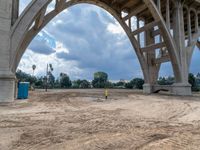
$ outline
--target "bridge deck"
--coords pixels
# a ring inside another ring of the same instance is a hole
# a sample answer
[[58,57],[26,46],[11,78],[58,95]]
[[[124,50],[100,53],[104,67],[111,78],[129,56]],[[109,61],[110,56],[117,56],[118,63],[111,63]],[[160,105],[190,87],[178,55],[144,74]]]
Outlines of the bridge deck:
[[[123,10],[125,12],[132,12],[132,11],[143,7],[140,6],[144,5],[143,1],[139,0],[108,0],[101,0],[107,3],[110,5],[110,4],[119,12],[121,12]],[[146,22],[150,22],[154,19],[153,18],[150,12],[149,13],[149,9],[144,9],[141,11],[137,11],[139,12],[134,15],[142,19],[145,18]],[[185,0],[184,4],[186,4],[184,5],[193,9],[198,10],[200,11],[200,0]],[[166,0],[160,0],[160,9],[162,14],[165,20],[166,14]],[[192,27],[192,31],[194,34],[195,30],[195,14],[192,13],[191,15],[192,21],[191,19]],[[171,0],[173,1],[170,1],[170,9],[173,10],[175,1]],[[172,10],[170,16],[171,20],[171,24],[173,21],[173,12]],[[187,13],[185,11],[184,14],[184,19],[187,20]],[[186,21],[185,25],[185,29],[187,33],[187,21]],[[200,13],[198,17],[200,18]],[[155,2],[158,0],[154,0]],[[200,22],[199,23],[200,25]]]

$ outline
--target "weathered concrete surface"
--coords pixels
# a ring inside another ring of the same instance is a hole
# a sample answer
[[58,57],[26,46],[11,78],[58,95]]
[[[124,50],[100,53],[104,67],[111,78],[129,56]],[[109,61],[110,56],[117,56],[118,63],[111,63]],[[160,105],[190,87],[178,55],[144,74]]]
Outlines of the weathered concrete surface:
[[0,77],[0,102],[12,102],[14,100],[15,94],[15,79],[14,77],[10,77],[10,79],[7,75],[6,77]]
[[[191,60],[195,45],[199,47],[199,43],[196,42],[200,36],[200,4],[199,0],[187,0],[183,1],[177,0],[119,0],[121,1],[113,0],[56,0],[55,9],[48,13],[46,13],[49,4],[53,0],[37,0],[31,1],[27,8],[24,11],[18,19],[19,0],[0,0],[0,75],[4,76],[4,78],[0,78],[2,84],[8,87],[4,89],[12,89],[13,85],[7,79],[10,75],[14,76],[16,70],[22,56],[29,44],[45,25],[61,12],[71,6],[81,3],[90,3],[102,7],[115,17],[126,32],[129,38],[139,60],[143,73],[145,81],[144,90],[145,93],[150,93],[155,91],[153,88],[159,89],[164,88],[160,86],[156,86],[161,64],[167,62],[171,62],[173,69],[176,82],[170,89],[171,92],[178,95],[191,95],[191,89],[188,83],[188,76]],[[132,21],[133,17],[136,17],[137,27],[136,29],[133,28]],[[140,35],[143,31],[146,36],[141,39]],[[2,89],[0,93],[5,99],[5,93]],[[143,21],[144,25],[142,28],[138,22]],[[154,40],[156,36],[159,36],[159,41]],[[159,50],[159,56],[156,55],[156,50]],[[141,46],[141,41],[144,41],[144,46]],[[11,92],[12,96],[13,90],[6,90]],[[9,95],[6,99],[10,99]],[[123,16],[124,13],[128,15]]]
[[190,84],[176,83],[172,85],[161,85],[153,84],[155,85],[145,84],[143,86],[143,92],[146,94],[156,93],[162,91],[168,91],[172,94],[174,95],[185,96],[192,95],[191,89],[191,85]]
[[14,73],[10,71],[10,58],[11,60],[10,48],[11,44],[10,43],[11,36],[10,35],[11,27],[12,9],[12,0],[0,0],[0,102],[10,102],[14,100],[15,78],[15,77]]

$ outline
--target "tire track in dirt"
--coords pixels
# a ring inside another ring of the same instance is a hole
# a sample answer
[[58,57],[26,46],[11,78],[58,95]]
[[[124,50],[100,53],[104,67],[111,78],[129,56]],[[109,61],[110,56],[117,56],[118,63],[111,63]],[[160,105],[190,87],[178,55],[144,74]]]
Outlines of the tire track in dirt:
[[[184,123],[178,121],[179,118],[199,108],[200,104],[190,105],[193,102],[171,101],[155,99],[151,100],[153,96],[146,100],[145,101],[146,96],[138,94],[135,96],[129,96],[129,100],[125,101],[129,107],[119,107],[123,103],[121,99],[126,100],[128,94],[122,95],[116,100],[97,102],[91,100],[96,99],[100,94],[90,97],[93,93],[83,93],[84,98],[81,99],[81,92],[65,93],[64,92],[57,94],[52,92],[46,94],[42,93],[36,94],[37,96],[30,100],[31,106],[31,110],[26,113],[21,113],[9,115],[0,115],[0,133],[4,128],[20,130],[20,136],[13,143],[12,141],[10,150],[53,150],[57,149],[60,150],[64,149],[71,150],[77,149],[92,150],[132,150],[136,149],[141,150],[168,150],[175,149],[185,150],[192,149],[196,150],[200,145],[200,122],[195,124],[191,122]],[[126,109],[129,109],[133,111],[132,117],[122,115],[122,112],[127,111]],[[148,116],[146,112],[144,116],[142,111],[153,112],[159,114],[154,114],[155,117]],[[155,112],[150,109],[158,110]],[[139,107],[136,112],[136,107]]]

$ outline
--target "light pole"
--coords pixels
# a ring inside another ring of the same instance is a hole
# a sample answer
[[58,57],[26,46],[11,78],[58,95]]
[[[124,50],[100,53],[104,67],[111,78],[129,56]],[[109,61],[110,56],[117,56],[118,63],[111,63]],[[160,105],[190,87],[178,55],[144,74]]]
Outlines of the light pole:
[[53,67],[52,64],[47,64],[46,73],[46,86],[45,90],[47,93],[48,87],[48,81],[49,69],[49,67],[51,72],[53,71]]
[[33,72],[33,76],[34,76],[34,72],[36,68],[36,65],[32,65]]

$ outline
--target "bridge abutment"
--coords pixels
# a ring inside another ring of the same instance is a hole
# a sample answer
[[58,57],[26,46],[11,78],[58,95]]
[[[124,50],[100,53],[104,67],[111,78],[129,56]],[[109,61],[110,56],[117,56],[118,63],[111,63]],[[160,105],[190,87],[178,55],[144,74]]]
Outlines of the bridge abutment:
[[14,100],[15,90],[15,75],[11,70],[11,66],[10,62],[11,58],[11,53],[10,49],[11,45],[11,38],[10,34],[12,22],[12,18],[13,16],[12,14],[13,8],[12,9],[13,4],[13,0],[0,0],[0,102],[11,102]]
[[172,85],[163,85],[153,84],[155,85],[149,84],[144,84],[143,87],[143,93],[145,94],[149,94],[156,93],[160,91],[169,91],[172,95],[183,96],[188,96],[192,95],[191,89],[191,85],[190,84],[176,83]]
[[143,93],[146,94],[152,94],[153,92],[153,85],[147,83],[143,85]]
[[15,93],[16,79],[14,74],[0,74],[0,102],[13,102],[15,97]]
[[175,95],[184,96],[191,96],[192,95],[191,86],[189,83],[176,83],[172,85],[170,89],[170,92]]

